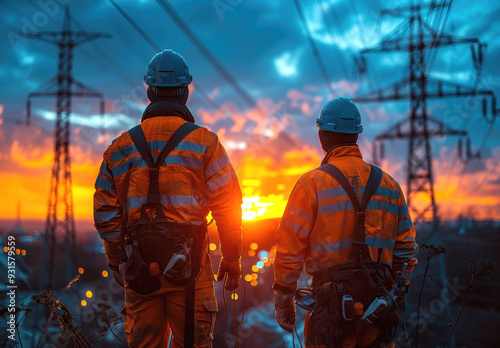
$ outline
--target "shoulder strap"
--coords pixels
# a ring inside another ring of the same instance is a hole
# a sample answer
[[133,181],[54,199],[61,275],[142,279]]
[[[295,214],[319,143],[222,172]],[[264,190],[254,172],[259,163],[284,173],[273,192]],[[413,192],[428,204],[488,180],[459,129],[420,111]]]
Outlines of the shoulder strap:
[[364,212],[368,203],[375,192],[379,186],[382,178],[382,170],[374,165],[370,165],[371,169],[367,184],[366,185],[361,205],[360,205],[357,197],[351,185],[348,181],[344,174],[335,166],[332,164],[328,163],[318,168],[318,169],[328,174],[334,178],[341,186],[348,195],[354,206],[356,210]]
[[200,127],[190,122],[186,122],[179,127],[170,138],[162,150],[155,163],[148,143],[140,124],[128,131],[141,156],[146,162],[149,168],[149,176],[150,178],[147,202],[148,205],[160,204],[158,176],[158,169],[167,157],[187,135]]
[[192,132],[200,127],[195,124],[190,122],[186,122],[179,127],[174,133],[169,140],[158,157],[155,166],[157,168],[159,168],[168,155],[169,155],[184,138]]
[[354,207],[357,211],[361,210],[359,202],[355,192],[354,192],[353,188],[343,173],[335,166],[333,164],[327,163],[318,168],[320,170],[326,173],[335,179],[341,186],[347,194],[352,202]]
[[382,178],[382,170],[379,168],[375,166],[370,164],[371,168],[370,174],[365,189],[361,206],[361,211],[365,211],[368,203],[375,192],[378,188],[381,182]]
[[152,168],[155,166],[153,158],[146,138],[143,132],[141,125],[139,124],[128,131],[135,145],[141,156],[147,163],[148,167]]
[[371,169],[370,173],[363,196],[361,205],[360,205],[357,197],[351,185],[345,176],[337,167],[330,163],[328,163],[318,168],[318,169],[328,174],[337,181],[348,195],[354,206],[357,216],[356,221],[355,238],[353,242],[353,248],[351,248],[351,254],[350,258],[356,253],[359,261],[360,256],[369,257],[369,253],[366,249],[365,234],[366,236],[365,225],[365,211],[369,201],[379,186],[382,178],[382,170],[374,165],[370,165]]

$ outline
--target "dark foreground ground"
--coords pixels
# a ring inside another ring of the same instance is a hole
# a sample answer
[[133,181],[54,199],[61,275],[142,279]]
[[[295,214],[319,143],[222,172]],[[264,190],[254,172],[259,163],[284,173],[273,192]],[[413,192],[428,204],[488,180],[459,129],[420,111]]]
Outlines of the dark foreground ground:
[[[431,235],[429,226],[419,226],[419,242],[445,245],[446,253],[433,264],[422,292],[420,316],[419,347],[442,347],[449,333],[450,325],[456,318],[466,294],[470,273],[470,258],[476,262],[491,261],[500,268],[500,232],[498,223],[461,221],[442,225],[438,233]],[[256,272],[251,268],[266,255],[270,256],[278,220],[266,220],[244,224],[243,276],[256,274],[256,283],[245,282],[237,291],[238,297],[234,302],[226,291],[227,313],[226,329],[223,333],[225,315],[221,284],[215,283],[219,306],[215,330],[214,348],[233,347],[234,322],[241,338],[235,342],[235,347],[292,347],[292,336],[279,328],[274,319],[274,310],[271,286],[273,277],[272,262],[268,261]],[[123,305],[123,291],[115,285],[111,276],[103,277],[101,272],[106,269],[106,262],[96,233],[92,232],[79,239],[79,260],[84,272],[77,281],[61,297],[75,318],[75,323],[95,347],[123,347],[119,340],[125,341],[122,316],[118,314]],[[7,234],[17,233],[18,245],[25,249],[28,254],[17,256],[17,280],[19,286],[16,301],[17,306],[23,305],[32,310],[18,326],[23,347],[57,347],[65,346],[60,337],[61,330],[55,318],[46,326],[49,312],[32,300],[30,296],[38,292],[37,275],[41,272],[40,259],[42,245],[41,240],[26,232],[5,230],[2,234],[2,246]],[[483,277],[474,285],[449,347],[500,347],[500,281],[496,275]],[[419,254],[420,265],[415,271],[404,315],[408,339],[401,326],[398,330],[398,347],[414,347],[417,302],[422,282],[424,256]],[[54,291],[58,299],[66,284],[64,258],[56,257],[55,283]],[[0,347],[21,346],[17,334],[15,343],[7,339],[6,321],[0,324]],[[298,331],[301,338],[304,312],[297,308]],[[219,249],[211,252],[215,271],[220,257]],[[4,258],[1,263],[2,274],[6,275],[7,256],[4,252]],[[307,286],[308,277],[304,274],[301,280],[302,286]],[[256,246],[250,243],[258,243],[253,257],[247,253]],[[7,305],[7,296],[2,295],[2,307]],[[45,335],[38,346],[38,341],[46,325]],[[2,293],[7,293],[6,283],[2,282]],[[244,305],[246,314],[240,327]],[[237,317],[234,321],[233,306],[235,304]],[[211,241],[218,244],[215,233]],[[87,296],[88,291],[92,291],[92,298]],[[86,306],[82,306],[82,300],[86,300]]]

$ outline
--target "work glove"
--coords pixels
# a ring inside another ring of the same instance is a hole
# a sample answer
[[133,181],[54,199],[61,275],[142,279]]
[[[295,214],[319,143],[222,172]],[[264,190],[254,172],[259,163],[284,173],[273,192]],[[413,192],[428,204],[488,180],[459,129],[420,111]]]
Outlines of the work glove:
[[293,327],[295,323],[295,318],[296,312],[295,307],[295,303],[293,302],[294,292],[286,292],[279,290],[274,289],[274,293],[275,313],[276,320],[280,327],[284,330],[289,332],[293,332]]
[[[238,288],[242,272],[241,267],[240,259],[233,261],[226,261],[223,257],[219,264],[219,268],[216,280],[221,282],[225,277],[224,288],[229,291],[234,290]],[[227,277],[225,276],[227,272]]]
[[114,279],[121,287],[124,287],[124,281],[119,271],[119,266],[114,266],[110,264],[108,264],[108,266],[110,269]]

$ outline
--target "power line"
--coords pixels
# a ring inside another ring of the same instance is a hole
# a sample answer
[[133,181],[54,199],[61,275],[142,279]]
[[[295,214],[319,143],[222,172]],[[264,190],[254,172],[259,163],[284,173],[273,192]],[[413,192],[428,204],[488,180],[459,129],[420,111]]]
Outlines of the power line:
[[[327,15],[327,13],[325,7],[325,3],[321,2],[321,0],[317,0],[317,5],[320,9],[323,19],[324,24],[327,28],[330,37],[333,37],[334,33],[331,23]],[[337,53],[339,57],[339,61],[341,61],[344,66],[344,71],[348,70],[346,63],[344,62],[345,58],[341,51],[339,46],[337,44]],[[333,41],[329,44],[333,47]]]
[[[143,37],[156,52],[163,51],[160,47],[154,40],[150,38],[144,30],[127,14],[125,10],[121,7],[113,0],[109,0],[120,14],[124,17],[131,26]],[[193,86],[195,87],[195,90],[199,91],[203,98],[211,105],[216,109],[223,109],[221,105],[219,104],[197,83],[193,82]]]
[[[350,0],[350,4],[353,12],[353,16],[357,18],[359,23],[359,27],[355,20],[354,21],[358,34],[360,38],[360,41],[365,47],[366,43],[366,35],[365,33],[363,24],[361,20],[361,16],[358,10],[356,5],[355,0]],[[365,61],[363,59],[363,61],[359,63],[364,65],[362,70],[358,68],[362,74],[365,73],[368,78],[368,82],[370,87],[373,89],[375,88],[375,83],[373,82],[372,77],[369,71]],[[378,86],[378,80],[377,82],[376,80],[377,84]]]
[[156,52],[159,52],[163,50],[147,35],[147,34],[119,5],[113,0],[109,0],[111,3],[120,13],[137,32],[154,48]]
[[355,24],[358,32],[358,34],[360,37],[360,39],[363,43],[364,46],[366,43],[366,37],[363,24],[361,20],[361,17],[359,12],[358,12],[355,0],[350,0],[350,4],[353,12],[354,17],[356,17],[359,23],[359,27],[358,24]]
[[[97,43],[91,43],[91,46],[95,48],[94,49],[98,51],[100,57],[110,65],[118,74],[124,81],[128,83],[130,87],[134,88],[136,85],[127,75],[113,60]],[[83,28],[81,24],[75,19],[77,18],[72,18],[73,23],[81,30],[83,30]]]
[[308,40],[318,64],[330,94],[333,94],[334,92],[332,88],[332,83],[328,74],[320,53],[312,37],[312,35],[306,19],[302,8],[299,0],[294,0],[294,3],[307,36]]
[[180,16],[171,4],[167,1],[157,0],[157,2],[164,11],[191,42],[202,54],[212,66],[233,88],[248,105],[256,109],[262,116],[267,115],[258,106],[256,102],[240,85],[235,79],[218,61],[215,57],[196,35],[188,25]]
[[[429,62],[429,65],[426,70],[429,72],[432,71],[433,66],[435,62],[439,48],[439,44],[444,34],[445,28],[451,11],[451,7],[453,0],[450,0],[448,4],[443,4],[441,9],[442,9],[441,13],[442,12],[444,11],[444,7],[447,6],[445,17],[441,26],[441,30],[438,36],[438,38],[435,42],[435,45],[431,46],[431,48],[432,55]],[[441,18],[441,14],[440,14],[436,29],[437,30],[439,30],[439,22]],[[435,49],[433,51],[432,48],[433,48]]]

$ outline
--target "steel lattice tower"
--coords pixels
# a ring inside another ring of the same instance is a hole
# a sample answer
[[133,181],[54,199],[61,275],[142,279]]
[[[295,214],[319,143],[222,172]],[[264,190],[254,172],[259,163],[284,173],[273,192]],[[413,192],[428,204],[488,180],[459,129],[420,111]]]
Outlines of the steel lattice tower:
[[100,98],[101,116],[104,112],[104,100],[102,94],[78,81],[72,76],[73,60],[73,49],[79,45],[101,37],[110,37],[105,34],[81,31],[77,32],[71,30],[71,20],[69,8],[66,7],[62,31],[56,32],[42,32],[26,36],[56,45],[59,49],[58,73],[35,91],[29,94],[27,102],[27,111],[28,123],[30,119],[31,99],[37,97],[57,97],[56,108],[55,155],[51,176],[47,218],[44,232],[45,242],[43,250],[43,259],[45,272],[41,272],[39,286],[52,287],[54,267],[54,260],[58,239],[64,237],[64,250],[66,261],[66,281],[71,280],[75,273],[77,262],[77,254],[72,189],[71,167],[69,150],[70,140],[70,126],[71,104],[72,97],[78,97],[83,98],[87,97]]
[[[429,16],[431,12],[448,5],[434,3],[426,6],[413,6],[383,11],[383,13],[405,18],[404,22],[399,25],[396,29],[384,37],[378,46],[362,50],[361,54],[376,52],[408,52],[409,58],[408,77],[388,87],[367,93],[352,99],[357,102],[371,102],[409,100],[410,104],[410,113],[409,117],[398,123],[387,131],[377,136],[376,141],[400,139],[409,139],[409,146],[407,164],[407,203],[414,213],[416,220],[428,220],[437,221],[437,209],[434,191],[430,138],[448,135],[467,136],[467,132],[454,129],[428,114],[427,101],[434,98],[442,98],[476,96],[493,97],[493,92],[489,90],[481,90],[432,77],[427,70],[426,53],[432,50],[437,50],[441,46],[448,46],[462,44],[467,44],[471,46],[476,69],[480,69],[482,65],[482,52],[484,45],[476,38],[457,38],[441,33],[436,32],[426,21],[424,17]],[[423,194],[427,199],[428,205],[422,208],[417,207],[412,203],[418,194]],[[377,162],[376,150],[374,147],[374,157]]]

